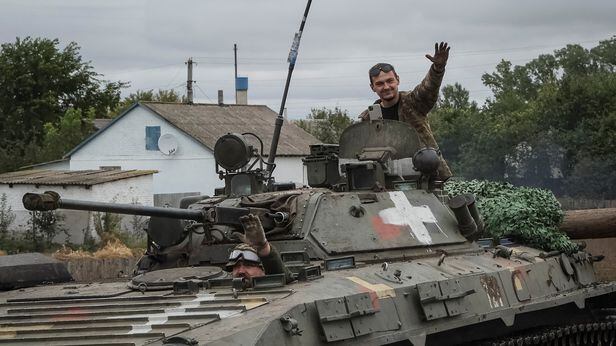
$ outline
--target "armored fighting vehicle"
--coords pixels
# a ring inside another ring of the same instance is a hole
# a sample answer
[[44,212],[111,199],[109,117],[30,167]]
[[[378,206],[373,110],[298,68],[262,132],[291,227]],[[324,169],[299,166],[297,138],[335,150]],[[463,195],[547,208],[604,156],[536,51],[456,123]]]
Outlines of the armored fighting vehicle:
[[[5,292],[0,297],[0,343],[36,345],[139,345],[144,344],[187,345],[327,345],[444,345],[467,344],[511,345],[560,344],[611,345],[615,341],[616,325],[613,315],[616,299],[616,282],[598,282],[592,265],[595,258],[580,246],[572,253],[545,252],[510,241],[479,240],[484,225],[471,195],[446,196],[435,173],[440,160],[435,150],[421,147],[416,132],[403,122],[378,120],[353,124],[343,132],[339,145],[314,145],[305,161],[309,188],[273,182],[260,145],[250,145],[249,135],[226,134],[215,145],[216,167],[225,184],[215,195],[191,197],[181,202],[181,208],[161,208],[67,200],[54,193],[24,195],[24,205],[33,210],[77,209],[151,216],[147,251],[129,282],[52,285]],[[296,280],[287,285],[283,274],[253,278],[249,289],[242,278],[232,278],[223,268],[232,249],[239,243],[234,233],[243,231],[237,219],[251,212],[261,218],[268,239],[277,249]]]
[[[253,134],[226,134],[215,144],[216,169],[225,185],[211,196],[197,196],[182,200],[179,208],[157,208],[62,199],[56,192],[24,195],[24,205],[31,210],[74,209],[151,216],[148,232],[148,247],[130,282],[48,285],[0,293],[0,344],[33,345],[350,345],[514,345],[559,344],[612,345],[615,340],[616,282],[597,282],[592,262],[599,259],[584,251],[582,244],[570,253],[548,252],[503,240],[479,241],[484,226],[471,195],[446,196],[436,174],[440,159],[434,149],[421,147],[415,130],[401,122],[379,119],[352,125],[343,132],[339,145],[315,145],[304,161],[309,187],[298,187],[290,183],[277,183],[272,179],[284,107],[303,29],[311,4],[309,0],[289,55],[289,71],[267,161],[263,159],[264,144]],[[259,217],[271,244],[277,249],[294,279],[289,285],[284,274],[255,277],[251,282],[233,277],[223,270],[232,249],[239,243],[236,233],[243,231],[238,218],[249,213]]]

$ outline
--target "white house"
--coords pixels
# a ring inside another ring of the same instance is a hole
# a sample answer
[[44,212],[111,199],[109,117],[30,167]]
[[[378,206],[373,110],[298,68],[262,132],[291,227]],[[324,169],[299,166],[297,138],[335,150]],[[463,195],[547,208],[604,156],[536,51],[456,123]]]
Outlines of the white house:
[[[267,106],[259,105],[194,104],[148,102],[141,102],[135,104],[102,129],[84,141],[65,156],[68,160],[68,169],[73,170],[95,169],[156,170],[160,173],[153,176],[153,192],[156,198],[167,194],[201,194],[212,195],[215,188],[223,186],[215,171],[214,146],[219,137],[228,133],[241,133],[250,132],[259,136],[264,143],[264,153],[268,154],[277,114]],[[292,181],[301,184],[307,183],[301,158],[309,154],[309,145],[318,143],[317,139],[292,123],[286,122],[282,128],[277,154],[274,175],[277,181],[284,182]],[[260,144],[250,136],[246,137],[256,148],[260,148]],[[56,166],[62,167],[67,161],[55,163]]]
[[[136,204],[153,206],[152,182],[155,171],[151,170],[132,170],[128,171],[116,170],[92,170],[72,171],[50,170],[27,170],[0,174],[0,196],[6,195],[6,211],[10,208],[16,219],[7,227],[11,231],[24,232],[32,227],[31,223],[32,217],[30,212],[23,207],[22,198],[25,193],[42,193],[50,190],[58,192],[65,199],[74,199],[92,201]],[[60,225],[68,231],[68,240],[73,243],[82,243],[86,232],[92,232],[92,212],[64,210],[58,213],[63,216]],[[62,243],[67,239],[63,234],[55,238],[56,242]],[[125,217],[125,221],[130,222]]]

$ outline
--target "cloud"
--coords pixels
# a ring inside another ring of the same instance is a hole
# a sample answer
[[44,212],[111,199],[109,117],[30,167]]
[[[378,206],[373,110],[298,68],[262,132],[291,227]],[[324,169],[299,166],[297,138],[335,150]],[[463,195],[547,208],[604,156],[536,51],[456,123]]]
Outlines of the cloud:
[[[444,83],[459,82],[470,91],[471,97],[481,102],[489,93],[481,83],[481,75],[492,70],[502,58],[522,64],[542,53],[548,53],[571,42],[579,42],[588,47],[615,34],[613,15],[616,11],[616,2],[604,0],[585,3],[571,0],[515,1],[476,0],[463,2],[451,0],[437,2],[397,0],[378,1],[356,0],[314,0],[308,17],[288,100],[289,116],[305,116],[312,107],[338,106],[356,114],[375,99],[367,83],[366,70],[377,61],[387,61],[395,64],[405,86],[411,88],[422,78],[430,65],[423,55],[431,52],[435,41],[448,41],[453,47]],[[288,66],[286,59],[294,33],[298,28],[305,2],[284,0],[225,0],[191,1],[53,0],[4,0],[0,15],[0,42],[13,42],[15,37],[40,36],[59,39],[64,44],[74,40],[82,47],[81,54],[109,79],[131,81],[131,86],[126,93],[141,89],[175,88],[182,92],[186,76],[184,62],[191,56],[197,63],[194,72],[196,100],[216,99],[217,89],[223,89],[228,103],[233,99],[233,43],[239,46],[239,74],[249,77],[249,102],[264,102],[273,109],[278,110]]]

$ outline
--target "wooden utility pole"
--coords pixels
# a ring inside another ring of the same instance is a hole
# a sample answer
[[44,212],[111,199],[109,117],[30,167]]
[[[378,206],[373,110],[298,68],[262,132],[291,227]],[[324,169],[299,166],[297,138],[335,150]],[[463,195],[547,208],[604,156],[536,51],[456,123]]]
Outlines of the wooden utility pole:
[[238,76],[237,67],[237,44],[234,44],[234,69],[235,73],[234,76],[235,98],[235,102],[237,105],[238,101],[237,80]]
[[236,81],[238,76],[237,67],[237,44],[234,44],[234,62],[235,76],[234,74],[235,79]]
[[193,61],[191,56],[186,63],[187,67],[187,83],[186,87],[187,103],[189,104],[193,104],[193,84],[194,82],[192,78],[193,65]]

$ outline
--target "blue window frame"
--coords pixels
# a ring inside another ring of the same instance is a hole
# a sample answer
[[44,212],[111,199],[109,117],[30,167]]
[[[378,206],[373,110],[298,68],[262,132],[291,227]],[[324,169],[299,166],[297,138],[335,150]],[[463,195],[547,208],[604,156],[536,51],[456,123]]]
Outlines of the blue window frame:
[[158,141],[160,137],[161,129],[160,131],[160,126],[147,126],[145,127],[146,133],[146,150],[153,150],[151,151],[159,150],[158,143]]

